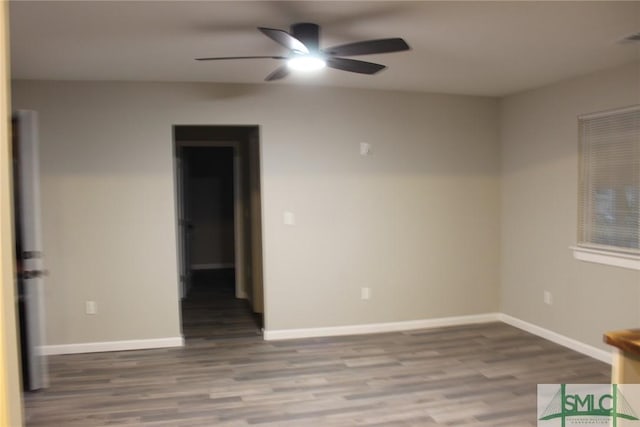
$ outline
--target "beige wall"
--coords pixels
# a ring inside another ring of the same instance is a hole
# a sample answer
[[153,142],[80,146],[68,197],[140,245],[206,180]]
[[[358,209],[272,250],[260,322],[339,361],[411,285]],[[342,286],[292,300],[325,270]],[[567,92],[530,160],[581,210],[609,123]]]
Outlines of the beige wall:
[[[640,272],[575,261],[568,248],[575,243],[577,188],[577,114],[640,103],[637,65],[575,79],[502,99],[499,118],[495,100],[487,98],[305,87],[190,84],[15,82],[15,107],[38,109],[41,118],[45,245],[51,274],[47,285],[49,344],[166,337],[179,335],[171,142],[172,124],[256,124],[261,125],[266,322],[270,330],[376,323],[500,311],[600,348],[602,331],[632,326],[640,320]],[[84,300],[98,300],[98,316],[84,316]],[[371,143],[374,151],[370,157],[359,156],[359,142]],[[283,210],[296,213],[296,226],[283,225]],[[372,300],[359,300],[360,286],[372,288]],[[553,306],[543,304],[543,290],[553,293]],[[498,161],[502,157],[501,197]]]
[[[501,307],[503,312],[591,345],[606,348],[602,341],[602,333],[608,330],[637,327],[640,320],[640,271],[630,270],[574,260],[568,246],[576,244],[577,226],[577,188],[578,166],[577,115],[640,103],[640,66],[636,64],[575,79],[539,89],[507,97],[501,102],[502,180],[502,246]],[[544,289],[553,293],[553,306],[543,304]]]
[[20,368],[18,353],[18,342],[16,322],[15,273],[15,265],[13,231],[12,192],[12,176],[10,146],[10,112],[9,105],[10,101],[7,15],[7,5],[6,1],[0,1],[0,167],[0,234],[0,372],[0,426],[17,427],[22,425],[22,414]]
[[[491,312],[498,310],[499,250],[499,159],[497,101],[489,98],[305,87],[190,84],[46,82],[19,81],[14,84],[14,106],[39,110],[41,123],[44,229],[48,268],[48,334],[51,344],[174,336],[178,334],[178,319],[171,126],[175,124],[260,124],[262,151],[264,266],[266,326],[270,330],[410,320]],[[83,314],[85,299],[96,299],[99,313],[90,317]],[[374,151],[370,157],[359,156],[359,142],[370,142]],[[283,226],[283,211],[295,212],[296,226]],[[372,300],[360,301],[360,286],[372,288]]]

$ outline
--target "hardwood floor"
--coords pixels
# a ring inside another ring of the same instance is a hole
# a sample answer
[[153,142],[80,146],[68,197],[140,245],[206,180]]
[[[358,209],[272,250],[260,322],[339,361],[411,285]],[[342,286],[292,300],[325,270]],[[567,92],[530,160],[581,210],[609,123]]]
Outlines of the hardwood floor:
[[187,296],[182,302],[182,316],[183,336],[188,340],[197,338],[218,339],[233,339],[261,335],[261,319],[253,314],[247,301],[235,298],[235,281],[233,268],[207,271],[198,271],[194,274],[192,286]]
[[264,342],[251,316],[237,301],[217,302],[219,316],[214,309],[207,327],[207,304],[186,301],[185,326],[186,344],[183,348],[55,356],[50,358],[51,386],[48,390],[25,395],[27,426],[248,426],[411,426],[512,427],[536,425],[536,383],[608,383],[610,372],[609,366],[504,324],[498,323],[370,335]]

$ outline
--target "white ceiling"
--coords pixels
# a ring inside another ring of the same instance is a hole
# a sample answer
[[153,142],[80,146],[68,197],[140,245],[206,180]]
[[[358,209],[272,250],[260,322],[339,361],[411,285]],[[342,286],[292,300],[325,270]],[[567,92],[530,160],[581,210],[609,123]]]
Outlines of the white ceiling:
[[640,31],[640,1],[500,2],[295,1],[291,2],[250,1],[49,1],[39,2],[18,0],[10,2],[11,56],[13,78],[26,79],[171,81],[198,81],[244,83],[261,83],[266,75],[280,64],[274,59],[259,60],[196,62],[195,57],[241,55],[279,55],[285,53],[281,47],[256,30],[257,26],[286,29],[295,22],[314,22],[321,25],[321,47],[375,38],[402,37],[412,46],[412,51],[354,58],[386,64],[389,68],[374,76],[361,75],[328,69],[313,75],[297,76],[266,84],[309,84],[499,96],[541,86],[567,78],[640,60],[640,44],[620,43],[621,38]]

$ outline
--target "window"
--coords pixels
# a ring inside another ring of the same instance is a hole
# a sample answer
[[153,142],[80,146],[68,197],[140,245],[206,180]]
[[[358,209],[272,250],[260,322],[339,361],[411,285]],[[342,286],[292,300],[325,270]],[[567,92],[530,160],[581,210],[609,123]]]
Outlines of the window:
[[640,257],[640,105],[623,109],[579,117],[579,148],[580,168],[579,191],[578,247],[612,254],[629,255],[633,258]]

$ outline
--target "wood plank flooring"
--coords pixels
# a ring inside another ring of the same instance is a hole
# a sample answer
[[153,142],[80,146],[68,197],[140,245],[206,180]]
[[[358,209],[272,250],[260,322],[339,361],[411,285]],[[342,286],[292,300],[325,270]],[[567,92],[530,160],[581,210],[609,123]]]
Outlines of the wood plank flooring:
[[187,296],[182,302],[182,315],[183,334],[186,340],[197,338],[220,339],[231,339],[247,337],[254,337],[261,334],[261,318],[252,314],[248,302],[235,298],[235,281],[233,269],[219,269],[221,270],[201,271],[194,272],[193,284]]
[[[215,331],[208,329],[205,302],[193,303],[195,312],[185,313],[185,348],[54,356],[50,358],[51,388],[24,396],[27,426],[192,426],[408,426],[515,427],[536,425],[536,383],[608,383],[610,372],[609,366],[504,324],[498,323],[371,335],[264,342],[249,312],[232,299],[223,304],[220,300],[210,318]],[[226,310],[226,316],[216,315]]]

